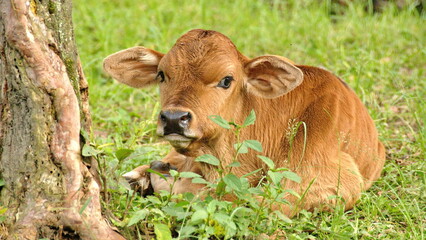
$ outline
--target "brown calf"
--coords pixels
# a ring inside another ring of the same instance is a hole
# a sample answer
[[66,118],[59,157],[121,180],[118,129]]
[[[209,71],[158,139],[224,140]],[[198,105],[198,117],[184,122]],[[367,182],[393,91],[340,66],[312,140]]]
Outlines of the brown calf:
[[[157,134],[170,142],[174,148],[162,161],[173,166],[179,171],[191,171],[201,174],[207,181],[213,181],[218,178],[217,172],[211,165],[193,161],[195,157],[205,154],[212,154],[222,161],[224,166],[230,164],[235,153],[233,146],[236,140],[233,133],[216,125],[207,118],[211,115],[218,115],[241,124],[253,108],[257,116],[255,124],[248,127],[241,132],[241,139],[256,139],[262,143],[264,150],[262,154],[274,160],[276,166],[289,168],[303,178],[301,183],[286,181],[282,187],[302,193],[309,188],[304,200],[299,207],[310,210],[314,208],[335,203],[335,199],[329,199],[333,195],[340,195],[345,201],[345,209],[350,209],[359,197],[362,190],[368,189],[380,175],[385,159],[384,147],[378,138],[374,123],[360,100],[352,90],[336,76],[325,70],[311,66],[295,65],[283,57],[269,55],[250,59],[241,54],[227,37],[215,31],[192,30],[181,37],[166,55],[143,47],[136,47],[124,50],[107,57],[104,62],[104,70],[119,81],[133,87],[144,87],[151,84],[159,84],[162,108],[159,116]],[[147,188],[150,180],[155,191],[168,188],[167,183],[153,176],[149,179],[144,171],[150,166],[142,166],[124,175],[130,181]],[[256,152],[252,151],[239,157],[240,166],[231,170],[239,177],[257,169],[267,170],[267,166],[256,156]],[[181,179],[172,191],[178,193],[189,191],[196,193],[203,186],[190,183],[191,179]],[[290,134],[296,122],[303,122],[305,127],[299,127],[290,148]],[[296,212],[289,206],[274,206],[290,216]],[[258,184],[262,176],[252,176],[249,180],[252,185]],[[297,200],[288,197],[290,203]]]

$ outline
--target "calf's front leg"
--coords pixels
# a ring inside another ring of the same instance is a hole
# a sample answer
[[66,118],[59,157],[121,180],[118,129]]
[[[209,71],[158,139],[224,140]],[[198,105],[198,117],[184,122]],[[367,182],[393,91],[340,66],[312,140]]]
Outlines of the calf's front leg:
[[[148,165],[142,165],[123,175],[123,176],[129,183],[134,190],[140,192],[142,196],[153,194],[153,192],[158,192],[162,190],[172,191],[173,194],[177,194],[187,192],[197,193],[205,185],[192,183],[192,179],[186,178],[180,178],[173,184],[173,177],[170,176],[169,171],[171,170],[175,170],[179,172],[193,172],[201,175],[201,172],[198,166],[198,163],[194,162],[193,159],[178,153],[176,151],[172,150],[165,158],[160,161],[155,161]],[[162,173],[166,178],[166,180],[155,174],[146,171],[149,169]],[[173,185],[173,189],[170,188],[172,183]]]

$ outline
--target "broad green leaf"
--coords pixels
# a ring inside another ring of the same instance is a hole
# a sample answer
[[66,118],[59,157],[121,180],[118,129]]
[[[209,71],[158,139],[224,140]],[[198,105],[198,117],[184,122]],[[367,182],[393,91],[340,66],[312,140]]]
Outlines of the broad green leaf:
[[148,215],[149,211],[148,209],[143,209],[141,210],[140,210],[134,213],[132,217],[130,219],[127,225],[127,226],[131,226],[137,223],[143,219]]
[[298,198],[299,200],[301,197],[296,191],[289,189],[287,189],[283,192],[288,193]]
[[240,167],[241,166],[240,162],[236,161],[232,163],[227,166],[228,167]]
[[0,179],[0,187],[5,185],[5,183],[4,179]]
[[170,176],[175,177],[179,176],[180,174],[178,171],[174,170],[169,170],[169,172]]
[[238,153],[243,154],[248,153],[248,149],[246,145],[243,143],[238,143],[234,144],[235,151],[236,149]]
[[186,206],[190,204],[190,202],[183,200],[178,200],[180,201],[176,203],[175,207],[181,207]]
[[223,225],[227,225],[226,224],[230,219],[231,218],[227,215],[219,212],[219,213],[214,214],[213,218],[221,224]]
[[175,177],[179,176],[180,173],[178,171],[171,169],[169,171],[170,176]]
[[192,181],[192,183],[201,184],[209,184],[209,182],[202,178],[193,178]]
[[244,122],[243,127],[244,127],[254,124],[254,123],[256,119],[256,115],[254,110],[251,110],[250,114],[247,117]]
[[206,210],[202,209],[198,209],[200,210],[195,211],[191,217],[191,223],[195,224],[199,224],[203,222],[204,220],[208,218],[208,214]]
[[126,158],[132,153],[134,152],[134,150],[128,149],[120,149],[115,152],[115,154],[116,158],[120,161],[124,160]]
[[80,130],[80,134],[83,138],[83,142],[87,143],[88,142],[90,141],[89,135],[82,127]]
[[87,144],[86,143],[83,147],[82,151],[82,155],[86,157],[94,156],[98,155],[101,151],[96,150],[96,149],[91,146]]
[[232,189],[237,191],[241,190],[242,186],[241,181],[238,177],[233,174],[227,174],[223,179],[223,180],[226,184],[228,186]]
[[281,184],[280,183],[280,182],[283,177],[282,173],[278,172],[274,172],[269,170],[267,173],[270,178],[275,185]]
[[285,178],[293,181],[299,183],[301,182],[301,177],[296,174],[296,173],[289,171],[285,171],[281,173],[283,176]]
[[217,200],[212,200],[211,203],[210,201],[206,207],[207,212],[214,215],[216,211],[217,207]]
[[277,217],[281,219],[284,222],[289,224],[293,223],[291,219],[290,218],[279,211],[274,211],[273,213],[277,215]]
[[231,129],[231,125],[224,119],[221,116],[217,115],[212,115],[208,117],[210,118],[208,119],[210,119],[215,123],[223,128],[227,129]]
[[201,178],[201,176],[200,175],[193,172],[180,172],[179,176],[185,178]]
[[187,192],[183,194],[185,200],[189,202],[191,202],[195,197],[193,193]]
[[172,206],[166,206],[162,208],[162,211],[168,216],[173,216],[178,218],[176,219],[183,219],[188,217],[192,214],[191,213],[186,211],[183,207],[179,207],[176,205]]
[[154,223],[154,230],[156,237],[157,240],[172,240],[172,237],[171,232],[168,226],[164,224],[158,223]]
[[248,191],[252,194],[262,196],[260,195],[264,194],[264,191],[258,187],[251,187],[253,188],[249,188]]
[[265,156],[257,155],[270,169],[274,169],[275,168],[275,164],[274,164],[273,160],[272,160],[269,158]]
[[215,166],[219,166],[219,160],[214,156],[209,154],[205,154],[205,155],[200,156],[195,159],[195,161],[200,162],[202,162],[210,164]]
[[260,142],[256,140],[246,140],[242,143],[249,148],[250,148],[259,152],[262,152],[263,150],[262,146]]
[[[231,220],[227,222],[226,227],[225,229],[227,233],[226,232],[226,236],[232,236],[236,234],[237,228],[236,224],[232,221]],[[225,238],[227,239],[230,237]]]
[[161,208],[161,209],[166,215],[170,216],[174,216],[174,217],[178,216],[178,212],[183,211],[184,211],[182,207],[176,207],[176,205],[171,205],[173,204],[169,205],[168,205]]
[[192,233],[193,233],[198,229],[192,226],[184,226],[180,229],[179,234],[179,239],[186,239],[188,238],[189,240],[191,236],[192,238]]

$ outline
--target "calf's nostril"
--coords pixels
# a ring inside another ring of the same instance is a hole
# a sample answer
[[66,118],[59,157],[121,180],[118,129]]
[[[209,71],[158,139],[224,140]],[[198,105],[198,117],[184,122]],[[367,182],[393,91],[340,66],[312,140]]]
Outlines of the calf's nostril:
[[184,122],[189,122],[191,119],[191,114],[189,112],[185,113],[182,117],[181,115],[180,119],[183,123]]
[[161,112],[160,115],[160,119],[163,123],[167,122],[167,118],[163,112]]

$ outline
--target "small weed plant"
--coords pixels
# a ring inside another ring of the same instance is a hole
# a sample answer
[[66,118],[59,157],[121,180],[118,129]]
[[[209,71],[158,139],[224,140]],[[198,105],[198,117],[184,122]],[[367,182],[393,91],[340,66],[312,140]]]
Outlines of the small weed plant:
[[[157,239],[216,239],[253,239],[262,234],[266,236],[281,234],[278,230],[293,222],[278,210],[272,210],[272,205],[281,204],[290,204],[285,198],[286,193],[301,198],[296,192],[282,188],[282,183],[286,181],[301,182],[300,177],[286,168],[276,168],[273,160],[265,156],[257,155],[260,160],[266,165],[268,169],[258,169],[239,177],[232,173],[232,169],[240,167],[239,156],[248,153],[250,149],[262,153],[262,144],[256,140],[248,140],[240,141],[240,133],[246,127],[255,123],[256,115],[252,110],[242,125],[234,122],[229,122],[217,115],[209,117],[214,123],[234,133],[238,142],[234,143],[235,153],[232,163],[224,166],[220,159],[208,154],[197,157],[195,161],[215,166],[219,178],[212,182],[208,182],[199,175],[192,172],[178,172],[170,169],[170,175],[174,180],[170,185],[170,191],[165,191],[143,198],[129,188],[123,180],[119,180],[118,192],[105,193],[106,205],[110,199],[118,197],[117,201],[122,202],[116,210],[120,214],[113,218],[116,225],[134,230],[140,237],[154,233]],[[191,193],[173,195],[171,189],[179,178],[192,178],[192,183],[200,183],[206,186],[200,195],[195,196]],[[95,157],[99,163],[101,176],[109,175],[105,171],[116,171],[116,166],[107,166],[102,155],[105,145],[96,146],[84,146],[84,155]],[[128,149],[119,149],[114,153],[120,165],[124,161],[130,161],[139,156],[139,152]],[[250,186],[248,177],[261,172],[265,173],[257,186]],[[103,178],[105,190],[115,184]],[[150,169],[151,174],[157,174],[166,180],[165,176]],[[227,196],[233,196],[231,201],[223,200]]]

